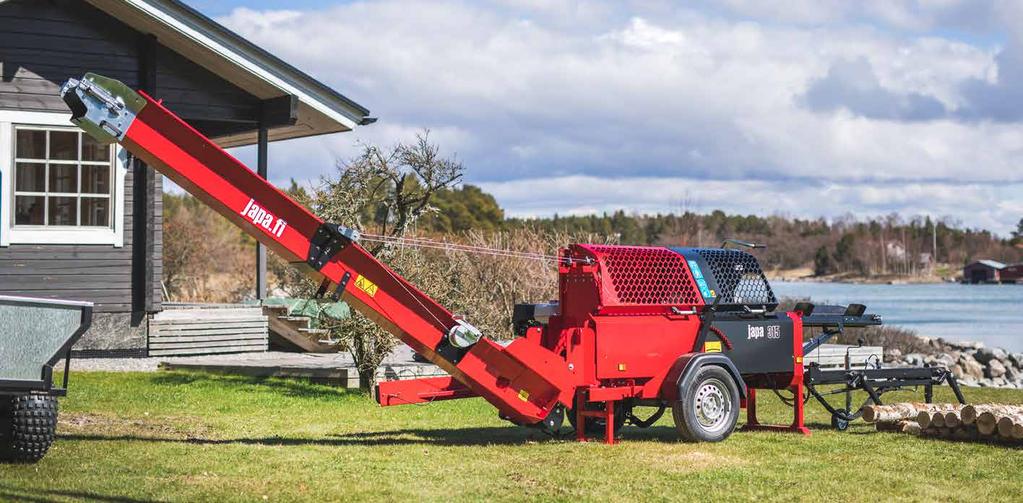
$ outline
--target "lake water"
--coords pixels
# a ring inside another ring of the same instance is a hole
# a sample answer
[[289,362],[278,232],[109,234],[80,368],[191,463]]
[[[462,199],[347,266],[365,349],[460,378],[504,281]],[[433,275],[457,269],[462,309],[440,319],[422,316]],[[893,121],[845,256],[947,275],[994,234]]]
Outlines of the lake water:
[[964,285],[955,283],[914,285],[872,285],[800,282],[771,282],[777,297],[808,297],[817,303],[841,304],[858,303],[867,305],[867,312],[881,315],[886,325],[898,325],[916,330],[920,335],[957,340],[983,341],[988,346],[1002,347],[1013,352],[1023,351],[1023,285]]

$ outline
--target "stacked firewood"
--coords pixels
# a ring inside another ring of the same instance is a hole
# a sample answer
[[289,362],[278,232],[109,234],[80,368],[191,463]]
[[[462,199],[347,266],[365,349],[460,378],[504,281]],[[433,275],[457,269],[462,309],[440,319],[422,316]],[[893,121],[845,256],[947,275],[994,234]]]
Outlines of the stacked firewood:
[[879,431],[896,431],[915,435],[964,440],[994,440],[1014,442],[1023,441],[1023,406],[993,404],[975,405],[910,403],[900,403],[888,405],[871,405],[864,407],[863,419],[874,424]]

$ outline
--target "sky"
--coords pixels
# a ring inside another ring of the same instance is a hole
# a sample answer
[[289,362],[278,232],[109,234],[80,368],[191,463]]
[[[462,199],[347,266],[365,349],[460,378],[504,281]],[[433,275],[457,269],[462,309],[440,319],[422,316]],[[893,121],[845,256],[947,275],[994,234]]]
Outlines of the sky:
[[[1023,66],[1023,2],[991,0],[735,0],[705,1],[439,0],[325,1],[189,0],[191,5],[371,110],[380,122],[345,133],[272,144],[269,171],[274,182],[312,181],[335,172],[337,159],[354,156],[360,142],[389,147],[426,129],[447,155],[457,156],[466,166],[465,182],[483,186],[513,216],[592,213],[623,209],[634,214],[687,210],[806,217],[925,215],[1008,234],[1023,216]],[[240,159],[252,160],[252,149],[238,149]]]

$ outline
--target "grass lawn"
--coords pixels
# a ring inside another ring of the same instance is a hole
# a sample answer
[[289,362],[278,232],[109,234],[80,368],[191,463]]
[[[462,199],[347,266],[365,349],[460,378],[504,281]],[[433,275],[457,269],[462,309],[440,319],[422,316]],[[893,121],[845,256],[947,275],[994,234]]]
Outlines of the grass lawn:
[[[70,395],[61,402],[59,438],[48,456],[37,465],[0,465],[0,499],[201,500],[464,500],[469,499],[610,500],[696,499],[763,500],[883,499],[1004,501],[1020,498],[1019,450],[1005,446],[947,442],[876,431],[859,421],[844,434],[827,429],[827,414],[817,404],[808,405],[808,419],[815,433],[809,438],[788,434],[737,432],[720,444],[688,444],[677,441],[669,414],[651,429],[626,428],[619,446],[554,440],[539,433],[502,422],[486,402],[476,399],[382,409],[364,394],[297,382],[182,373],[79,373],[72,376]],[[975,402],[1023,403],[1023,392],[968,388],[966,397]],[[765,418],[780,421],[785,418],[781,405],[769,392],[761,400]],[[950,400],[948,389],[939,389],[937,400]]]

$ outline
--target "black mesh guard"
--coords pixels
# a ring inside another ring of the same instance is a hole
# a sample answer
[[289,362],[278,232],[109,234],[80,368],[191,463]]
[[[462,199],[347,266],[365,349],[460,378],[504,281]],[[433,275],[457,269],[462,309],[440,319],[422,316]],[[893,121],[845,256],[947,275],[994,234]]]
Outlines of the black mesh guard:
[[694,249],[709,270],[705,274],[709,272],[717,286],[717,294],[722,297],[719,304],[755,306],[763,306],[772,311],[779,304],[756,258],[752,255],[744,251],[733,249]]

